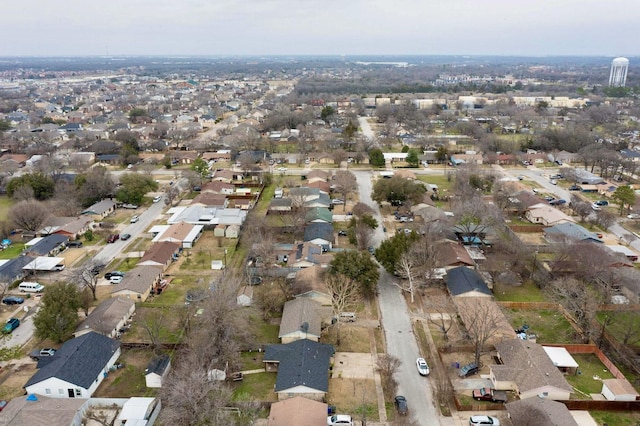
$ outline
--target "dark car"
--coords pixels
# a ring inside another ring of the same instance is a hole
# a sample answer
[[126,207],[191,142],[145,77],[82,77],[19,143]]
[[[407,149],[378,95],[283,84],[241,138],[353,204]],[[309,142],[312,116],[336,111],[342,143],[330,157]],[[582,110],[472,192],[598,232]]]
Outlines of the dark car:
[[19,327],[20,324],[20,320],[16,318],[12,318],[7,321],[2,330],[2,333],[6,334],[10,334],[14,330]]
[[80,241],[70,241],[66,243],[66,246],[72,248],[79,248],[83,246],[83,243]]
[[562,199],[556,199],[558,200],[553,200],[548,203],[551,205],[561,205],[566,204],[566,200]]
[[347,236],[347,231],[343,230],[341,230],[338,232],[338,236]]
[[120,238],[119,234],[111,234],[107,239],[107,243],[114,243]]
[[579,191],[581,188],[577,185],[573,184],[575,185],[573,185],[568,188],[570,192],[571,191]]
[[479,366],[475,363],[470,363],[461,367],[458,373],[460,377],[466,377],[475,374],[479,371]]
[[8,305],[22,304],[24,301],[24,299],[20,297],[14,296],[8,296],[2,299],[2,303]]
[[408,413],[408,407],[406,398],[403,396],[399,395],[395,397],[394,402],[398,414],[403,415],[407,415]]
[[120,238],[122,241],[125,241],[131,238],[131,235],[127,233],[123,234],[122,235]]
[[100,264],[96,264],[98,265],[94,265],[91,269],[91,272],[94,276],[99,274],[101,270],[106,266],[104,265]]

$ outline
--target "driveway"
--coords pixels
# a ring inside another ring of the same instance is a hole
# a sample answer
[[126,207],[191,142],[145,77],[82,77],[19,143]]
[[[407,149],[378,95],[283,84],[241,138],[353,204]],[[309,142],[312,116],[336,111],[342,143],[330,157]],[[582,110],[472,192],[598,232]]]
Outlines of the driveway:
[[[411,415],[419,425],[440,425],[439,413],[433,402],[430,379],[419,375],[415,365],[416,359],[421,356],[413,332],[410,316],[405,300],[398,287],[393,284],[393,277],[380,267],[380,279],[378,283],[380,315],[386,341],[387,353],[396,357],[400,360],[400,367],[396,377],[399,384],[397,393],[406,396]],[[382,225],[382,218],[377,204],[371,198],[372,183],[371,179],[374,173],[357,171],[353,173],[358,181],[360,201],[370,206],[375,212],[375,217]],[[377,247],[385,237],[381,226],[375,230],[371,245]]]

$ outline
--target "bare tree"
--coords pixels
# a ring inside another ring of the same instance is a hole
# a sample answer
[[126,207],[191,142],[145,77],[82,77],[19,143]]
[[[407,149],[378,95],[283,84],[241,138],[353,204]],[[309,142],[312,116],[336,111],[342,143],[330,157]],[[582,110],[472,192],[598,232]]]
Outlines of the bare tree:
[[427,300],[427,308],[429,312],[428,319],[429,323],[433,324],[443,335],[445,341],[449,340],[448,332],[450,331],[454,323],[454,315],[451,313],[455,311],[448,303],[446,296],[433,296],[424,299]]
[[154,352],[157,352],[161,342],[160,341],[161,336],[166,329],[165,313],[163,308],[147,308],[138,317],[137,323],[144,331],[149,338]]
[[32,199],[18,202],[9,211],[9,218],[14,224],[18,228],[29,231],[38,231],[50,215],[49,211],[43,203]]
[[15,189],[13,196],[14,200],[19,201],[24,201],[31,200],[35,198],[35,192],[31,186],[29,185],[22,185]]
[[94,301],[97,300],[96,294],[98,283],[98,276],[95,272],[102,268],[96,261],[91,261],[86,263],[80,267],[75,270],[73,274],[73,278],[76,283],[79,287],[79,291],[82,291],[84,289],[88,289],[91,293]]
[[180,192],[177,185],[172,185],[174,186],[169,186],[166,191],[165,204],[169,206],[174,206],[174,204],[179,197],[180,193]]
[[[480,358],[485,349],[488,342],[501,331],[501,321],[503,317],[499,308],[491,301],[478,299],[476,300],[466,300],[457,302],[459,311],[469,335],[471,342],[474,347],[474,361],[479,367],[480,363]],[[466,299],[477,299],[475,298],[464,298]]]
[[382,384],[385,391],[385,395],[389,398],[396,394],[398,385],[398,383],[395,376],[399,369],[401,364],[399,359],[389,354],[378,355],[377,370],[379,372]]
[[584,222],[588,216],[592,213],[592,209],[590,204],[578,196],[576,195],[572,195],[571,198],[570,206],[579,217],[581,222]]
[[344,170],[340,170],[335,173],[333,180],[333,183],[335,187],[335,191],[340,194],[341,194],[344,201],[343,208],[343,212],[346,208],[346,202],[350,194],[357,190],[358,187],[355,175],[348,171]]
[[407,252],[404,252],[400,257],[395,268],[399,275],[406,280],[406,285],[397,284],[402,290],[410,293],[411,303],[414,303],[414,293],[416,289],[417,281],[419,276],[419,265],[415,262],[415,258]]
[[97,422],[103,426],[113,426],[115,423],[121,410],[120,408],[114,408],[114,406],[93,406],[84,412],[84,419],[93,421]]
[[360,300],[360,288],[349,279],[341,274],[337,273],[335,274],[327,274],[326,279],[326,283],[329,294],[331,298],[331,302],[333,313],[336,318],[337,345],[340,346],[340,331],[341,315],[349,306],[353,306]]

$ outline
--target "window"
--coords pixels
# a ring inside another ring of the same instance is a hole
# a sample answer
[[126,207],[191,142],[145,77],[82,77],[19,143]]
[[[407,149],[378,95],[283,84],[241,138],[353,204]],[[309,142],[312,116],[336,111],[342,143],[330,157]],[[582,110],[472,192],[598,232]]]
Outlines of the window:
[[45,389],[45,393],[48,395],[52,394],[51,393],[51,389]]
[[80,397],[81,395],[82,397],[82,390],[80,388],[76,388],[75,391],[76,396]]
[[57,392],[61,395],[64,395],[64,389],[59,389],[58,391],[60,392]]

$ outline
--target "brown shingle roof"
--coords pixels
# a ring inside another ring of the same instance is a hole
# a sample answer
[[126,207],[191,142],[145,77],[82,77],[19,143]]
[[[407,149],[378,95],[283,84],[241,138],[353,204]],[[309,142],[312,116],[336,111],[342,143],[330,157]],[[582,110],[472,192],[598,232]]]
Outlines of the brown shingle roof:
[[150,261],[155,262],[162,264],[167,264],[171,259],[174,253],[179,252],[180,244],[172,242],[159,242],[152,245],[150,249],[146,251],[140,262]]

